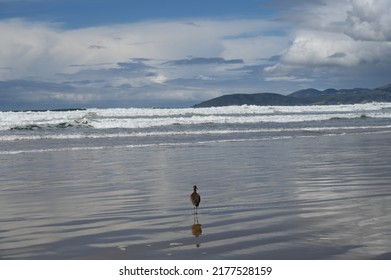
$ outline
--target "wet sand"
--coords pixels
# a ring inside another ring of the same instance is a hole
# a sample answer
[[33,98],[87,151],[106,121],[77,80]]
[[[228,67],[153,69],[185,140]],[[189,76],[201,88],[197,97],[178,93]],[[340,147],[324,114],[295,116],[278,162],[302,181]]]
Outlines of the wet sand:
[[[198,144],[179,147],[160,146],[141,148],[64,151],[2,155],[0,163],[1,176],[0,197],[0,258],[7,259],[391,259],[391,133],[366,134],[311,137],[273,140]],[[198,185],[202,200],[196,217],[188,197],[194,184]]]

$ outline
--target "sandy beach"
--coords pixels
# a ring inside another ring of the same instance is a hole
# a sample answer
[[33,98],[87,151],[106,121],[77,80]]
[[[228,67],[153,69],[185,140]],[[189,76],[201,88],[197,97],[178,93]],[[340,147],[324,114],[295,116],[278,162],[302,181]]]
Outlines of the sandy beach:
[[[2,188],[0,192],[1,223],[0,236],[0,258],[5,259],[382,259],[391,257],[391,218],[389,208],[391,200],[391,162],[390,133],[308,137],[262,141],[240,141],[187,145],[179,147],[161,146],[142,148],[111,148],[95,150],[60,151],[3,155],[0,162]],[[196,217],[188,197],[194,184],[198,185],[202,200]]]

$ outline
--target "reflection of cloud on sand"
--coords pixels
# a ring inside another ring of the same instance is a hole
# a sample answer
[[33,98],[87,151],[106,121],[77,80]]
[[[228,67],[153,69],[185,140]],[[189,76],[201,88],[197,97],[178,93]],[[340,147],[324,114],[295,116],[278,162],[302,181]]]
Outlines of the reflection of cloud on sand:
[[[290,178],[295,186],[291,195],[295,201],[297,217],[301,227],[311,229],[311,234],[305,242],[311,244],[316,243],[326,248],[330,246],[341,250],[338,257],[343,258],[347,256],[356,258],[372,256],[383,258],[388,255],[385,249],[390,246],[389,240],[382,238],[387,235],[389,227],[386,222],[390,217],[388,209],[390,191],[389,186],[389,177],[383,167],[389,163],[381,158],[377,153],[383,153],[388,150],[376,141],[375,137],[369,135],[363,136],[327,137],[317,143],[317,154],[303,155],[297,160],[295,171]],[[369,143],[376,146],[379,152],[369,147]],[[324,254],[331,254],[325,250]],[[347,252],[342,252],[345,248]]]

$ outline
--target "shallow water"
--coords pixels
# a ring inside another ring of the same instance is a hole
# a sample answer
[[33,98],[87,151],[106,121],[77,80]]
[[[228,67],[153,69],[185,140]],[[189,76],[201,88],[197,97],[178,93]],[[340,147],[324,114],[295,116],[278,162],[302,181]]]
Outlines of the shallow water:
[[[0,258],[9,259],[366,259],[391,258],[391,146],[391,132],[316,136],[280,139],[195,143],[178,146],[162,145],[143,147],[131,147],[117,146],[97,149],[63,150],[8,154],[2,154],[0,164]],[[202,199],[196,217],[189,199],[194,183],[198,186]],[[201,224],[192,229],[192,224]]]

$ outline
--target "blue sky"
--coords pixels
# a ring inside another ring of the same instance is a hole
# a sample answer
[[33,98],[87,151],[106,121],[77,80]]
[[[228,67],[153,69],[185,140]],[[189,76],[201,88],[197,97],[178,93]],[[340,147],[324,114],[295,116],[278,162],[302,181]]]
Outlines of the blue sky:
[[196,18],[258,17],[268,15],[273,10],[272,6],[268,5],[269,1],[261,0],[234,1],[232,0],[216,0],[212,1],[204,0],[167,0],[163,1],[149,0],[114,0],[110,1],[106,0],[94,0],[88,1],[76,0],[0,0],[0,3],[4,3],[2,6],[2,17],[6,18],[15,17],[21,17],[33,20],[42,21],[63,22],[67,28],[76,28],[101,25],[126,23],[147,20],[168,20],[198,17]]
[[290,0],[245,0],[241,1],[213,0],[184,1],[176,0],[157,1],[153,0],[134,1],[130,0],[93,1],[73,0],[0,0],[0,110],[77,107],[100,107],[163,106],[175,107],[190,106],[204,100],[224,94],[237,93],[274,92],[287,94],[296,90],[311,87],[320,89],[335,88],[367,87],[372,88],[390,83],[391,62],[391,2],[387,0]]

